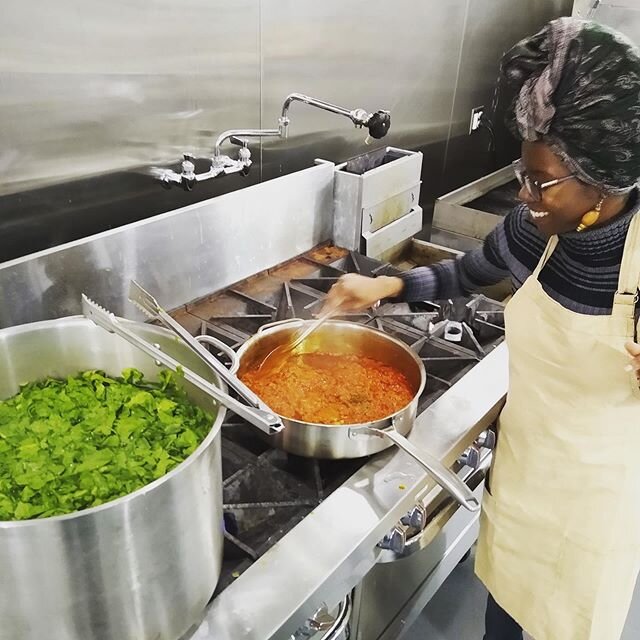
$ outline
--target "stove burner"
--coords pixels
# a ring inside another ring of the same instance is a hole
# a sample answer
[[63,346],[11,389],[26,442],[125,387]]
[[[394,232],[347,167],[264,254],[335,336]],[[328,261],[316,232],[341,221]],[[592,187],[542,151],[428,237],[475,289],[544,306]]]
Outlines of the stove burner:
[[320,460],[303,458],[270,448],[266,443],[256,440],[254,431],[244,423],[227,422],[224,427],[222,443],[223,491],[225,522],[225,549],[222,575],[216,591],[221,591],[316,507],[323,499],[351,476],[362,464],[363,460]]

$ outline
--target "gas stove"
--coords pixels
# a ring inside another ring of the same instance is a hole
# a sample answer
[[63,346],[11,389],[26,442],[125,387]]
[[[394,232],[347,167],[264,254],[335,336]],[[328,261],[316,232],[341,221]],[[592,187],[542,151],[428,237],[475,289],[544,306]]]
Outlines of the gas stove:
[[[365,463],[367,459],[345,460],[318,460],[302,458],[274,449],[257,436],[254,428],[232,414],[223,426],[222,440],[223,490],[226,530],[223,569],[216,595],[228,586]],[[174,311],[173,316],[193,333],[208,334],[236,349],[263,326],[272,322],[292,318],[310,319],[321,308],[323,298],[340,276],[346,273],[357,273],[368,276],[395,275],[401,272],[392,265],[331,246],[323,245],[281,266],[254,276],[228,289]],[[388,333],[408,344],[424,361],[428,382],[419,401],[418,414],[422,413],[501,342],[504,331],[503,305],[482,295],[462,299],[414,303],[386,302],[376,309],[345,315],[343,319],[367,325]]]

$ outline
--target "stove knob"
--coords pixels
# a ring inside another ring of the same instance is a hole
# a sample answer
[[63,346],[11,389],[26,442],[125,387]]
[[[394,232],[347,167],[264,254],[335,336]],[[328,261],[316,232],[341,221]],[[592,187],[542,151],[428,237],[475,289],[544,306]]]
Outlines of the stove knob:
[[466,449],[460,457],[459,462],[464,465],[468,466],[475,470],[479,468],[480,462],[480,451],[476,446],[472,445]]
[[415,531],[421,531],[425,528],[427,519],[427,512],[425,507],[422,503],[418,502],[414,506],[406,515],[402,517],[400,523],[405,526]]
[[387,549],[399,554],[404,552],[406,541],[406,527],[401,524],[399,524],[394,527],[390,533],[385,536],[378,546],[383,549]]
[[480,448],[494,449],[496,444],[496,433],[492,430],[488,430],[481,433],[475,441],[475,445]]
[[408,523],[411,528],[421,531],[425,528],[427,519],[427,513],[426,509],[423,504],[417,503],[408,514]]
[[330,629],[336,623],[336,618],[329,614],[328,608],[326,604],[323,604],[308,621],[309,628],[314,632],[322,631]]
[[314,613],[312,617],[307,620],[304,625],[299,628],[295,633],[291,635],[289,640],[307,640],[316,636],[320,632],[330,630],[336,624],[336,618],[330,614],[326,604],[323,602],[319,609]]

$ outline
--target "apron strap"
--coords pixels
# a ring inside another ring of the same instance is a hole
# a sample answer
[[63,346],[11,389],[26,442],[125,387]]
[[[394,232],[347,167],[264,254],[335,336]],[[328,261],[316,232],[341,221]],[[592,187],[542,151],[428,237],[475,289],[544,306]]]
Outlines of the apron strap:
[[550,258],[558,243],[558,237],[559,236],[555,235],[550,238],[544,251],[535,269],[531,275],[537,280],[540,273],[542,269],[548,260]]
[[638,299],[638,290],[640,283],[640,215],[636,214],[631,221],[627,235],[620,270],[618,288],[614,298],[613,310],[612,315],[624,315],[634,317],[635,306]]

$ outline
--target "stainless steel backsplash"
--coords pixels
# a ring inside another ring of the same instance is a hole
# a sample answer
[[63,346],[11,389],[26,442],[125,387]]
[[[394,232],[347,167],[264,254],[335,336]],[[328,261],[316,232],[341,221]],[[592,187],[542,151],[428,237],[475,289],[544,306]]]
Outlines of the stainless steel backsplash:
[[636,0],[574,0],[573,15],[581,18],[592,19],[619,30],[640,46],[640,2]]
[[185,150],[206,158],[210,154],[216,133],[231,127],[274,127],[284,97],[298,90],[351,108],[392,109],[392,130],[382,143],[424,151],[423,204],[428,205],[436,193],[491,170],[486,134],[466,135],[472,106],[491,104],[499,57],[507,47],[551,18],[571,12],[571,0],[394,0],[322,0],[182,0],[113,0],[101,2],[32,0],[6,5],[0,25],[0,261],[119,226],[311,165],[316,156],[337,162],[366,151],[363,130],[355,130],[347,120],[296,103],[291,109],[290,139],[253,144],[255,165],[249,178],[226,177],[197,185],[195,192],[164,191],[146,174],[147,166],[175,162]]

